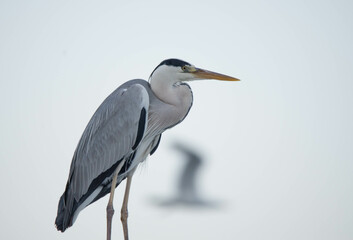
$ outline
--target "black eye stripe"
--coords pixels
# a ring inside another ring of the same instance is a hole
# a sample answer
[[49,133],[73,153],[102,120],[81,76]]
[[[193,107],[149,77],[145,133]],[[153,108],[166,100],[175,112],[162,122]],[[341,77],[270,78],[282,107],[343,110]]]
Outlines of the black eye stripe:
[[187,65],[191,66],[191,64],[182,60],[171,58],[173,59],[167,59],[163,61],[152,71],[151,75],[152,77],[153,72],[159,67],[163,65],[179,67],[183,67],[183,66]]
[[182,67],[186,65],[190,65],[189,63],[182,60],[176,59],[169,59],[162,61],[159,65],[159,66],[164,65],[180,67]]

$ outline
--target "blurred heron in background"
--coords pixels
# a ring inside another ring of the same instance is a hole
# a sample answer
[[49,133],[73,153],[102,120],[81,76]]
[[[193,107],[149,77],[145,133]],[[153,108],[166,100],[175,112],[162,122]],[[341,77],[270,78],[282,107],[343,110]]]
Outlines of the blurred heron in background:
[[138,164],[144,161],[147,157],[155,152],[158,146],[163,132],[181,122],[187,115],[193,103],[192,89],[184,82],[201,79],[213,79],[231,81],[238,81],[238,79],[225,75],[197,68],[187,62],[176,59],[168,59],[161,62],[150,75],[149,82],[139,79],[132,80],[123,84],[107,97],[95,112],[84,131],[74,153],[65,190],[59,201],[57,215],[55,222],[57,229],[63,232],[74,223],[80,211],[97,200],[110,193],[107,209],[107,239],[111,240],[111,223],[114,212],[113,206],[114,190],[123,180],[127,179],[124,197],[121,212],[121,218],[125,240],[128,240],[128,228],[127,224],[128,210],[128,200],[132,177]]
[[176,142],[171,146],[182,155],[181,159],[185,161],[177,177],[177,183],[176,190],[173,196],[170,198],[163,199],[153,198],[153,202],[159,206],[164,207],[173,207],[184,206],[189,207],[216,208],[220,206],[220,202],[214,200],[206,199],[200,194],[198,181],[200,178],[200,173],[204,160],[201,154],[194,147],[185,144],[181,142]]
[[202,204],[203,201],[200,198],[197,186],[197,179],[199,171],[203,161],[200,155],[193,149],[189,146],[187,146],[181,143],[175,143],[174,148],[180,152],[185,156],[186,163],[185,163],[180,175],[177,187],[178,190],[178,194],[175,201],[177,202],[194,205]]

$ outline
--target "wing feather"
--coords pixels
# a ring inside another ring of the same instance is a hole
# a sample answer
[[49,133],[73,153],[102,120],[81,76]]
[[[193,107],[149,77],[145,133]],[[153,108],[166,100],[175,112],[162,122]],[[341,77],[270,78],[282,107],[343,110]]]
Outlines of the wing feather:
[[[87,191],[91,182],[102,173],[106,171],[125,156],[129,155],[133,151],[133,147],[137,140],[137,137],[143,138],[137,134],[144,134],[139,131],[141,123],[147,124],[147,116],[149,104],[149,98],[146,90],[141,84],[134,84],[128,87],[124,84],[110,95],[101,105],[93,115],[84,132],[79,142],[76,150],[74,156],[70,170],[71,185],[74,189],[73,190],[75,200],[78,201]],[[142,111],[146,112],[142,117],[141,114]]]

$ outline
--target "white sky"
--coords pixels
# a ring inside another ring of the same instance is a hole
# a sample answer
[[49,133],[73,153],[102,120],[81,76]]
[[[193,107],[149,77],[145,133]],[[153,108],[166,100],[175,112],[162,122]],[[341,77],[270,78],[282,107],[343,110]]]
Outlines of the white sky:
[[[235,83],[213,81],[193,82],[194,102],[193,109],[183,123],[164,134],[159,150],[135,175],[132,186],[129,223],[131,239],[295,239],[353,239],[353,126],[353,46],[353,5],[351,1],[189,1],[42,1],[0,1],[0,81],[1,91],[0,186],[2,191],[0,201],[0,239],[105,239],[105,209],[108,199],[104,198],[82,211],[73,227],[62,233],[57,232],[54,226],[58,200],[64,190],[72,156],[77,143],[87,123],[95,110],[108,94],[125,81],[135,78],[147,78],[156,65],[166,58],[175,57],[188,61],[197,66],[237,77],[243,80]],[[178,155],[169,147],[176,138],[202,151],[206,162],[201,177],[201,191],[205,197],[225,203],[219,209],[205,210],[183,208],[161,209],[151,204],[150,199],[156,196],[169,196],[174,190],[174,181],[180,167]],[[113,239],[123,239],[118,213],[120,208],[124,184],[118,187],[115,203],[116,213],[113,226]]]

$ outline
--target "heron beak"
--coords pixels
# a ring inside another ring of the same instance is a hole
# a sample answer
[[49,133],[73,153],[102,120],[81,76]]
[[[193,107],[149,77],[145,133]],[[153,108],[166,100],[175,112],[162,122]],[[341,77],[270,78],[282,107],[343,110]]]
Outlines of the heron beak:
[[191,73],[198,79],[213,79],[227,81],[241,81],[238,79],[233,77],[218,73],[202,69],[198,68],[194,68],[192,72]]

